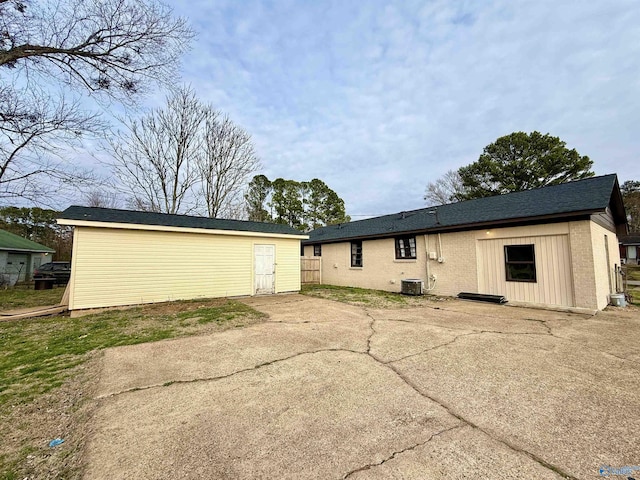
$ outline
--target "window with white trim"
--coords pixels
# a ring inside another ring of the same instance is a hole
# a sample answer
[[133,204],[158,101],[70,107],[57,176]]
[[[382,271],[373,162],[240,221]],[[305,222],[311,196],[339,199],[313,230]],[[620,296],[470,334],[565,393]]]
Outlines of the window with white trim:
[[415,236],[405,236],[401,237],[395,237],[395,259],[416,259],[416,240]]

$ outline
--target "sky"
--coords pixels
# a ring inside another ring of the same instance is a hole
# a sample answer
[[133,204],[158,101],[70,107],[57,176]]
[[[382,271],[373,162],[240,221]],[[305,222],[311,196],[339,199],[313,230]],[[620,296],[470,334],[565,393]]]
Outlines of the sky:
[[200,97],[223,111],[252,135],[265,175],[271,179],[280,177],[302,181],[319,177],[345,200],[347,211],[354,219],[423,207],[425,187],[448,171],[475,162],[485,147],[499,137],[517,131],[550,133],[593,160],[596,174],[617,173],[621,181],[640,178],[638,155],[640,148],[640,7],[636,0],[545,1],[414,1],[340,0],[336,1],[182,0],[171,2],[176,13],[187,18],[199,36],[184,59],[181,79],[192,86]]
[[[198,35],[184,58],[178,83],[190,84],[201,100],[211,103],[251,134],[266,177],[306,181],[319,177],[345,200],[347,214],[356,219],[425,207],[425,186],[448,171],[475,162],[486,145],[509,133],[538,131],[560,137],[570,147],[591,158],[595,174],[617,173],[620,180],[640,179],[638,156],[640,149],[640,5],[634,0],[546,1],[511,0],[443,1],[313,0],[171,0],[175,14],[186,17]],[[145,100],[147,108],[164,105],[164,93],[159,91]]]

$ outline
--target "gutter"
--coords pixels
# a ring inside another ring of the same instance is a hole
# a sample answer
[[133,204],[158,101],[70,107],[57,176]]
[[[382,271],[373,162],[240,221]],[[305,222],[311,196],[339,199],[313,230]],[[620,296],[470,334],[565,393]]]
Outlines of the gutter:
[[0,251],[15,252],[37,253],[55,253],[55,250],[37,250],[29,249],[9,248],[0,248]]
[[322,239],[311,239],[303,241],[303,245],[337,243],[352,240],[392,238],[400,235],[415,234],[430,234],[462,231],[481,230],[488,227],[497,228],[512,226],[522,226],[546,223],[544,220],[551,220],[555,223],[565,221],[585,220],[595,213],[603,213],[607,210],[587,210],[570,213],[572,214],[560,214],[531,217],[521,217],[510,219],[461,224],[446,226],[428,227],[419,229],[405,230],[399,230],[391,232],[377,233],[366,235],[347,236],[338,238]]

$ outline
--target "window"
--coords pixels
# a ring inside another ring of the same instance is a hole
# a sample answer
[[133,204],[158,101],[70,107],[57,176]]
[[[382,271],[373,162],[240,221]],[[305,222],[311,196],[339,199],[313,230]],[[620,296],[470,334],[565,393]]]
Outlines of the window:
[[395,240],[395,253],[396,259],[416,259],[416,241],[415,236],[406,236],[404,237],[397,237]]
[[314,256],[320,256],[322,255],[321,250],[322,252],[321,246],[319,243],[318,245],[314,245],[313,248]]
[[363,267],[362,248],[362,241],[351,241],[351,267]]
[[534,245],[517,245],[505,246],[506,281],[518,282],[536,282],[536,273],[535,260]]

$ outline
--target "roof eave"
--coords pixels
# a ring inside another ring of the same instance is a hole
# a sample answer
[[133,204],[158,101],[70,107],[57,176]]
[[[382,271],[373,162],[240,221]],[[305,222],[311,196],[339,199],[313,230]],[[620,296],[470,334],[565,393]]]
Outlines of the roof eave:
[[155,231],[212,234],[232,236],[266,237],[277,238],[290,238],[304,240],[310,237],[304,234],[297,234],[275,233],[251,231],[237,230],[209,229],[205,228],[184,227],[127,223],[77,220],[62,218],[57,219],[58,224],[79,227],[107,228],[118,229]]
[[16,248],[4,247],[0,247],[1,252],[2,251],[18,252],[35,253],[55,253],[55,250],[51,249],[30,249]]
[[390,238],[402,235],[415,234],[429,234],[458,231],[472,230],[476,230],[490,227],[494,228],[518,225],[533,225],[543,223],[546,221],[569,221],[579,219],[586,219],[591,215],[597,213],[602,213],[606,210],[600,209],[595,210],[589,209],[590,210],[579,211],[568,214],[555,214],[530,217],[519,217],[511,219],[503,219],[495,221],[478,222],[446,226],[437,226],[418,229],[406,230],[373,234],[369,235],[351,236],[344,237],[326,240],[308,240],[301,242],[305,245],[316,244],[338,243],[346,241],[385,238]]

